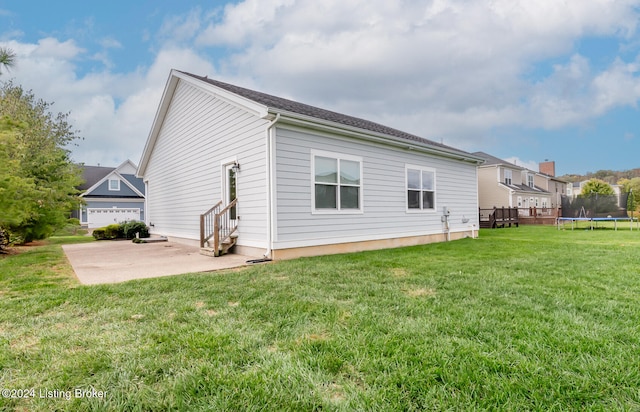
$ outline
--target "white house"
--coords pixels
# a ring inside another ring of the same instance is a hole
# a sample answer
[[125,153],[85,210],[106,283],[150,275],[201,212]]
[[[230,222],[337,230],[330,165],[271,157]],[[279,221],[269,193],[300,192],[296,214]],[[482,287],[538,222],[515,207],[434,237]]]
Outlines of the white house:
[[[412,245],[473,236],[478,226],[478,205],[477,166],[484,160],[466,152],[372,122],[179,71],[173,70],[170,74],[136,174],[146,183],[146,221],[153,233],[212,246],[213,221],[218,221],[218,231],[225,231],[219,241],[234,239],[237,253],[276,259]],[[218,203],[216,218],[204,213]],[[222,210],[233,201],[232,207]]]

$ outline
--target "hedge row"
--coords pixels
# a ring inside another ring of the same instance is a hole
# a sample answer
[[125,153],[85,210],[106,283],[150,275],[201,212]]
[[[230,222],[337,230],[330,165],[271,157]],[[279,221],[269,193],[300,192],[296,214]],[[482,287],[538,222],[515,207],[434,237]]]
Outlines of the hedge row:
[[105,227],[94,229],[93,233],[93,237],[97,240],[126,239],[135,239],[138,233],[140,238],[149,238],[149,229],[143,222],[137,221],[130,221],[118,224],[112,224]]

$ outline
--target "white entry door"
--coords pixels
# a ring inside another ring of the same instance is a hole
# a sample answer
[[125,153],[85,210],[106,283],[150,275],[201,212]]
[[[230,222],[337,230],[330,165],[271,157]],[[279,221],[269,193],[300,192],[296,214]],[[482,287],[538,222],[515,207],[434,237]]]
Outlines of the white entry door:
[[[224,166],[223,193],[223,206],[227,205],[231,202],[236,199],[237,193],[237,169],[238,171],[237,163],[232,163]],[[234,206],[230,212],[230,216],[231,220],[236,220],[237,214],[237,207]]]

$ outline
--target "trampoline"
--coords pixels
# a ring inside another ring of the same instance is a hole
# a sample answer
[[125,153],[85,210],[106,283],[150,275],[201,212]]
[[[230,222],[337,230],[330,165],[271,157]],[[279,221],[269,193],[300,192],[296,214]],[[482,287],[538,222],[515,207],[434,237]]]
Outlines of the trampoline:
[[638,218],[628,217],[597,217],[593,218],[585,217],[558,217],[557,220],[557,227],[559,231],[561,222],[563,230],[566,222],[571,222],[571,227],[572,231],[577,226],[578,222],[584,221],[589,222],[591,231],[592,229],[597,228],[598,222],[614,222],[614,230],[618,231],[617,230],[617,221],[625,222],[629,222],[630,230],[633,230],[633,223],[636,222],[636,230],[640,230]]

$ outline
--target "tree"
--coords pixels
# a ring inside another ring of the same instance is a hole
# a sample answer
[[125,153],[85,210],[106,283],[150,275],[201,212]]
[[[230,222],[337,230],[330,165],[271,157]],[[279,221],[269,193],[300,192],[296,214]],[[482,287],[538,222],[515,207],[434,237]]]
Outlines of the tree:
[[620,185],[623,193],[628,193],[629,195],[627,205],[627,210],[637,211],[640,206],[640,177],[635,177],[631,179],[622,179],[618,181],[618,185]]
[[49,104],[35,98],[32,92],[28,92],[10,82],[0,85],[0,211],[0,227],[22,242],[45,238],[65,223],[71,210],[77,206],[78,202],[76,187],[81,183],[79,168],[71,162],[69,149],[65,148],[78,138],[67,121],[67,114],[51,115]]
[[612,187],[607,182],[593,178],[583,185],[582,192],[578,197],[576,205],[579,204],[585,209],[586,209],[589,217],[595,217],[615,215],[621,212],[621,211],[618,205],[618,200]]
[[[7,70],[11,68],[15,65],[16,55],[12,49],[8,48],[0,48],[0,66],[5,68]],[[2,72],[0,69],[0,74],[2,74]]]
[[615,195],[613,188],[608,183],[604,181],[599,179],[593,178],[583,185],[582,192],[582,196],[588,196],[593,194],[606,195]]

